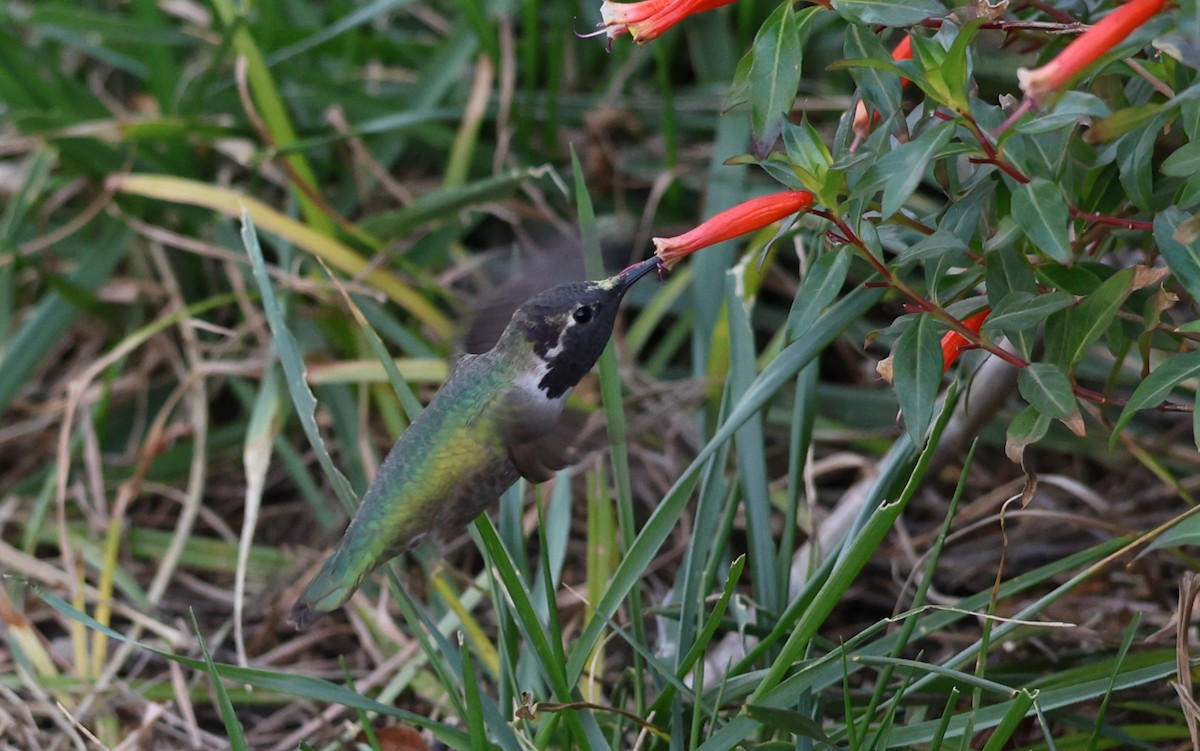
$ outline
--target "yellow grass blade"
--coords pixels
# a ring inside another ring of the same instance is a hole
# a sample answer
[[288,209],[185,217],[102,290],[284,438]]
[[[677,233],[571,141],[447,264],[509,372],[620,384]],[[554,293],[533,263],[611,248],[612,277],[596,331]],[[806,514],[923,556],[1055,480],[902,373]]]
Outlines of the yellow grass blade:
[[346,246],[279,212],[260,201],[232,190],[197,181],[160,175],[127,174],[110,176],[109,187],[120,192],[162,200],[209,208],[232,218],[240,217],[243,206],[259,228],[284,239],[322,259],[335,268],[352,276],[360,276],[418,319],[444,340],[449,338],[453,330],[451,321],[417,291],[386,271],[368,268],[368,261]]

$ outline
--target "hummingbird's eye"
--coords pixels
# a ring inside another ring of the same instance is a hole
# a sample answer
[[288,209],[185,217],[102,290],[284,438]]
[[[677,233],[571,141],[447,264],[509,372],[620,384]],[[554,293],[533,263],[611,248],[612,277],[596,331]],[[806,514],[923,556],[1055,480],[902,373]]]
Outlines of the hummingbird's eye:
[[593,311],[590,306],[581,306],[574,311],[572,315],[576,323],[587,323],[592,319]]

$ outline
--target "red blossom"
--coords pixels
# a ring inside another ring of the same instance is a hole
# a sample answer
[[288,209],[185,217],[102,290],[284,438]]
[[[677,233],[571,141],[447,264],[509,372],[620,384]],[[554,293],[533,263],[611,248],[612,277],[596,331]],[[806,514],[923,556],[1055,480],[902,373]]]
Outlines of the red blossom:
[[[941,345],[943,357],[944,371],[948,371],[959,357],[962,352],[972,348],[972,343],[964,336],[956,331],[950,331],[941,338]],[[987,309],[982,312],[972,316],[962,321],[963,325],[972,331],[977,333],[991,312],[991,309]]]
[[758,230],[797,212],[807,211],[812,205],[814,198],[810,192],[801,190],[788,190],[751,199],[719,213],[688,232],[671,238],[652,238],[657,254],[661,259],[665,268],[670,269],[682,258],[697,250]]
[[1028,98],[1039,104],[1048,96],[1127,37],[1132,32],[1160,11],[1165,6],[1165,0],[1132,0],[1114,10],[1069,44],[1053,59],[1045,65],[1033,70],[1022,68],[1017,71],[1020,87]]
[[600,9],[603,27],[610,41],[625,33],[630,33],[636,43],[643,44],[655,39],[688,16],[732,3],[735,0],[643,0],[639,2],[614,2],[604,0]]

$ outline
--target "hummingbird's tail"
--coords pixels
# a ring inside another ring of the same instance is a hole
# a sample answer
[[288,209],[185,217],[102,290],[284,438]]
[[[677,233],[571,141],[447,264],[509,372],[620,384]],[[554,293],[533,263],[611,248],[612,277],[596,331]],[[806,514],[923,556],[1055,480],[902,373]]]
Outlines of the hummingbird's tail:
[[357,571],[352,567],[342,565],[344,557],[343,550],[338,549],[326,562],[318,573],[305,589],[289,615],[288,621],[299,629],[303,629],[327,613],[335,610],[347,601],[356,590],[367,572]]

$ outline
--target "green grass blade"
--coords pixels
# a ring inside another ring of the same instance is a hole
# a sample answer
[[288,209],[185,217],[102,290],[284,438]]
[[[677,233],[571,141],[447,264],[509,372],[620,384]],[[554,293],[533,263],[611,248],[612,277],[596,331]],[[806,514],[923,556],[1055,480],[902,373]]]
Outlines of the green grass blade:
[[333,463],[317,424],[315,412],[317,403],[305,380],[306,368],[297,342],[287,326],[283,309],[274,292],[249,211],[242,210],[242,241],[251,260],[253,275],[262,298],[263,309],[272,333],[275,348],[285,375],[287,388],[305,433],[327,478],[346,511],[351,514],[358,504],[358,497],[346,479]]
[[813,361],[825,347],[879,299],[880,290],[860,289],[847,295],[824,316],[824,326],[789,346],[750,385],[745,396],[722,426],[678,479],[627,550],[602,601],[597,604],[597,614],[589,622],[575,645],[567,667],[567,675],[573,682],[581,675],[584,662],[593,649],[606,621],[611,618],[622,601],[635,586],[653,557],[674,527],[698,479],[699,471],[713,454],[790,378],[801,368]]
[[931,460],[937,437],[948,421],[956,400],[952,389],[945,399],[930,441],[920,457],[904,492],[894,502],[886,502],[875,509],[853,543],[844,547],[827,582],[796,625],[776,660],[750,699],[750,703],[759,703],[776,687],[793,664],[801,659],[808,642],[872,555],[924,478],[925,470]]
[[[764,423],[762,416],[755,413],[735,433],[735,447],[738,459],[738,474],[743,494],[742,502],[745,513],[753,592],[764,620],[781,611],[786,597],[780,587],[776,566],[776,552],[765,450]],[[744,396],[756,376],[754,338],[746,305],[738,293],[739,281],[734,276],[745,273],[743,264],[725,277],[726,306],[730,333],[730,363],[729,394],[730,404],[736,406]]]
[[205,642],[194,613],[191,613],[192,625],[202,652],[204,666],[210,678],[217,701],[219,711],[225,726],[226,732],[232,751],[247,751],[248,747],[241,724],[238,719],[232,703]]
[[[615,487],[616,504],[623,548],[627,549],[637,533],[634,513],[628,451],[628,435],[615,346],[610,342],[598,360],[602,400],[605,412]],[[572,147],[572,160],[575,194],[584,255],[585,268],[589,278],[598,279],[604,276],[603,262],[595,222],[594,212],[578,157]],[[640,584],[636,583],[626,604],[630,610],[630,618],[635,639],[640,643],[647,643],[641,604],[642,596]],[[640,682],[635,689],[638,695],[637,710],[640,714],[644,705]],[[642,669],[639,656],[635,656],[634,671],[640,674]]]
[[1020,724],[1026,717],[1037,698],[1039,692],[1022,689],[1015,692],[1014,700],[1010,704],[1005,714],[998,724],[985,745],[982,751],[1000,751],[1005,748]]
[[492,748],[491,744],[487,744],[484,724],[484,720],[480,697],[480,688],[476,679],[473,660],[467,647],[465,636],[460,632],[458,636],[460,655],[463,667],[463,683],[466,714],[464,718],[468,730],[471,748],[476,749]]
[[1088,742],[1087,751],[1095,751],[1100,737],[1110,702],[1112,698],[1113,687],[1115,683],[1121,666],[1124,661],[1142,620],[1142,611],[1134,611],[1126,630],[1123,639],[1113,662],[1113,666],[1109,688],[1105,693],[1096,716],[1094,727]]
[[[484,515],[476,520],[475,527],[514,607],[518,623],[538,658],[540,668],[552,688],[557,702],[568,703],[575,700],[573,688],[575,682],[568,678],[559,654],[551,643],[551,637],[538,619],[536,611],[528,597],[529,586],[521,580],[492,524]],[[565,721],[577,730],[577,742],[583,742],[584,738],[596,748],[608,747],[593,717],[588,713],[575,714],[571,712],[566,714]]]

